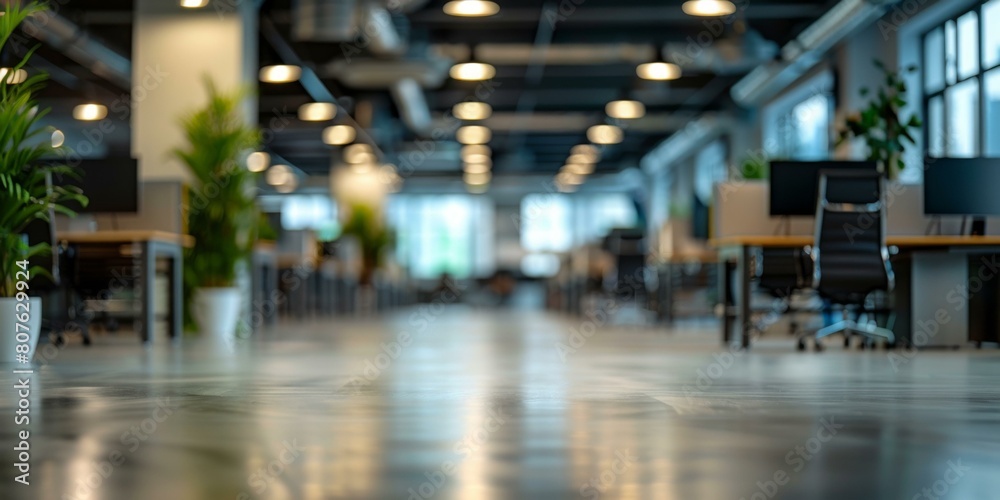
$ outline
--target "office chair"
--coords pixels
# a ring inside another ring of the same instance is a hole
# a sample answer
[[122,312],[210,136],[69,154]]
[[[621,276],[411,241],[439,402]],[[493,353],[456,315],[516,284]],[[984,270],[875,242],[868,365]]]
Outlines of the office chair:
[[795,335],[799,333],[799,324],[796,313],[801,311],[793,305],[793,296],[800,291],[810,288],[810,280],[806,278],[811,274],[806,261],[808,257],[801,248],[763,248],[758,257],[756,268],[756,272],[758,288],[767,292],[775,301],[775,305],[755,321],[754,328],[762,333],[775,322],[773,316],[789,315],[790,319],[789,330],[789,335]]
[[[27,243],[32,246],[41,243],[48,243],[52,246],[50,253],[32,258],[30,264],[45,270],[49,275],[33,275],[29,284],[30,290],[42,297],[42,325],[41,333],[57,344],[65,343],[64,332],[72,326],[77,324],[77,319],[74,296],[63,277],[63,270],[72,265],[73,255],[71,249],[65,249],[58,245],[53,223],[38,218],[28,225],[24,233]],[[78,325],[86,345],[90,343],[87,324]],[[50,208],[49,221],[54,220],[54,213]]]
[[[891,345],[896,340],[891,330],[875,325],[873,321],[860,321],[861,316],[866,316],[865,303],[870,294],[877,291],[890,292],[894,286],[894,276],[889,260],[889,250],[885,242],[886,209],[882,196],[885,180],[877,173],[842,171],[822,171],[821,176],[814,245],[807,249],[813,263],[813,286],[822,298],[844,307],[844,320],[818,330],[814,335],[817,350],[823,350],[819,339],[838,333],[859,335],[871,340],[884,339]],[[798,350],[804,350],[807,334],[798,338]]]

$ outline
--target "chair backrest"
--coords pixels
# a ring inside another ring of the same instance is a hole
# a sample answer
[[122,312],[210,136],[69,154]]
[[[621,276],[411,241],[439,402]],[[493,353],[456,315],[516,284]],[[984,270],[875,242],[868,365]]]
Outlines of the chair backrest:
[[813,253],[814,267],[814,285],[821,295],[839,303],[861,303],[869,293],[878,290],[891,291],[894,281],[885,239],[886,208],[883,200],[884,178],[878,173],[846,171],[823,171],[821,175]]
[[30,259],[30,264],[44,269],[51,275],[51,279],[43,276],[33,276],[30,285],[31,289],[46,289],[60,284],[60,277],[59,254],[57,246],[55,227],[50,221],[53,220],[54,214],[50,209],[49,214],[49,222],[38,218],[27,226],[22,236],[30,247],[42,243],[47,243],[51,245],[51,253],[40,255]]

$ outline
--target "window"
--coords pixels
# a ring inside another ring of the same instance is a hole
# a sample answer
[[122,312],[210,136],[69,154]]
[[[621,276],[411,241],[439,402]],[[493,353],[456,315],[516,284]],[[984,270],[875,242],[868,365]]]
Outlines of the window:
[[422,279],[437,279],[445,272],[457,279],[485,276],[492,272],[493,260],[493,215],[492,206],[485,198],[466,195],[425,196],[399,195],[391,197],[387,209],[387,221],[396,233],[396,255],[399,262],[408,268],[412,276]]
[[769,157],[778,159],[809,160],[821,160],[829,158],[831,143],[831,124],[834,102],[832,97],[833,75],[827,72],[816,77],[767,107],[764,120],[765,132],[765,147]]
[[938,157],[971,157],[1000,155],[1000,144],[994,138],[1000,134],[1000,35],[995,28],[1000,22],[1000,0],[990,0],[963,14],[946,21],[923,36],[924,108],[927,125],[925,131],[928,154]]

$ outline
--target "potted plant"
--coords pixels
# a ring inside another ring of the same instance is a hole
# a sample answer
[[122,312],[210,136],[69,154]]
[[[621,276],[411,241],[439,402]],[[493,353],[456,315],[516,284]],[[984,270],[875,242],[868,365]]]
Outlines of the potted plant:
[[[25,78],[24,69],[32,53],[33,48],[12,68],[0,69],[0,362],[26,362],[30,360],[38,340],[42,311],[40,297],[31,297],[30,279],[49,274],[45,268],[31,265],[32,259],[49,254],[52,250],[49,242],[40,242],[30,246],[23,235],[30,224],[39,220],[49,222],[52,211],[74,215],[63,203],[73,200],[85,206],[87,200],[77,188],[49,186],[52,175],[74,175],[74,170],[67,166],[42,163],[43,158],[53,156],[57,152],[40,123],[49,110],[38,107],[36,95],[45,85],[47,75],[38,72]],[[16,2],[6,4],[0,12],[0,52],[8,49],[7,44],[17,27],[28,17],[45,9],[39,2],[22,5]]]
[[248,262],[256,237],[259,215],[256,199],[256,175],[244,166],[246,154],[260,146],[260,133],[256,126],[248,124],[242,113],[242,103],[249,93],[242,91],[226,94],[219,91],[210,79],[205,78],[208,100],[204,107],[186,116],[181,122],[188,146],[174,150],[174,154],[188,169],[191,175],[190,198],[188,210],[188,231],[195,239],[195,245],[185,252],[185,288],[191,292],[186,294],[189,315],[201,333],[225,342],[233,338],[240,312],[241,294],[236,284],[238,270]]
[[372,284],[375,272],[379,265],[384,250],[391,245],[393,239],[390,230],[382,223],[375,209],[365,204],[357,203],[351,206],[348,218],[342,229],[342,234],[356,239],[360,248],[362,260],[362,267],[359,279],[360,285],[367,286]]
[[[844,128],[839,131],[838,145],[855,138],[863,138],[868,148],[868,160],[878,162],[880,171],[893,181],[905,167],[904,156],[907,144],[915,145],[914,133],[922,126],[922,121],[915,113],[906,118],[902,117],[902,109],[907,106],[907,85],[900,73],[888,69],[881,61],[875,60],[874,64],[881,72],[884,78],[883,83],[865,109],[848,117]],[[865,97],[870,96],[870,90],[866,87],[860,90],[860,96]],[[917,66],[911,66],[905,69],[906,74],[917,71]]]

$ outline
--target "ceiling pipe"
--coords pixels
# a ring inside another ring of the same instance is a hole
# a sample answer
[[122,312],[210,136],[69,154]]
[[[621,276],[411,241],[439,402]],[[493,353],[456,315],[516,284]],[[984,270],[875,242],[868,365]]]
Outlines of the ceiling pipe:
[[33,37],[51,46],[88,69],[93,73],[122,89],[131,89],[132,70],[130,60],[92,37],[77,25],[54,13],[48,11],[42,18],[30,17],[25,21],[24,32]]
[[428,103],[419,83],[412,78],[405,78],[396,82],[391,86],[390,91],[399,111],[402,120],[410,130],[423,137],[429,136],[432,128],[432,119]]
[[640,160],[641,169],[648,174],[654,174],[668,168],[674,163],[687,157],[713,140],[723,135],[732,128],[732,119],[712,116],[703,116],[697,120],[690,123],[678,132],[662,142]]
[[840,2],[781,49],[782,60],[759,66],[734,85],[730,93],[736,103],[748,107],[760,105],[805,74],[821,61],[826,52],[858,30],[878,20],[887,11],[887,5],[895,2],[883,0],[841,0]]

